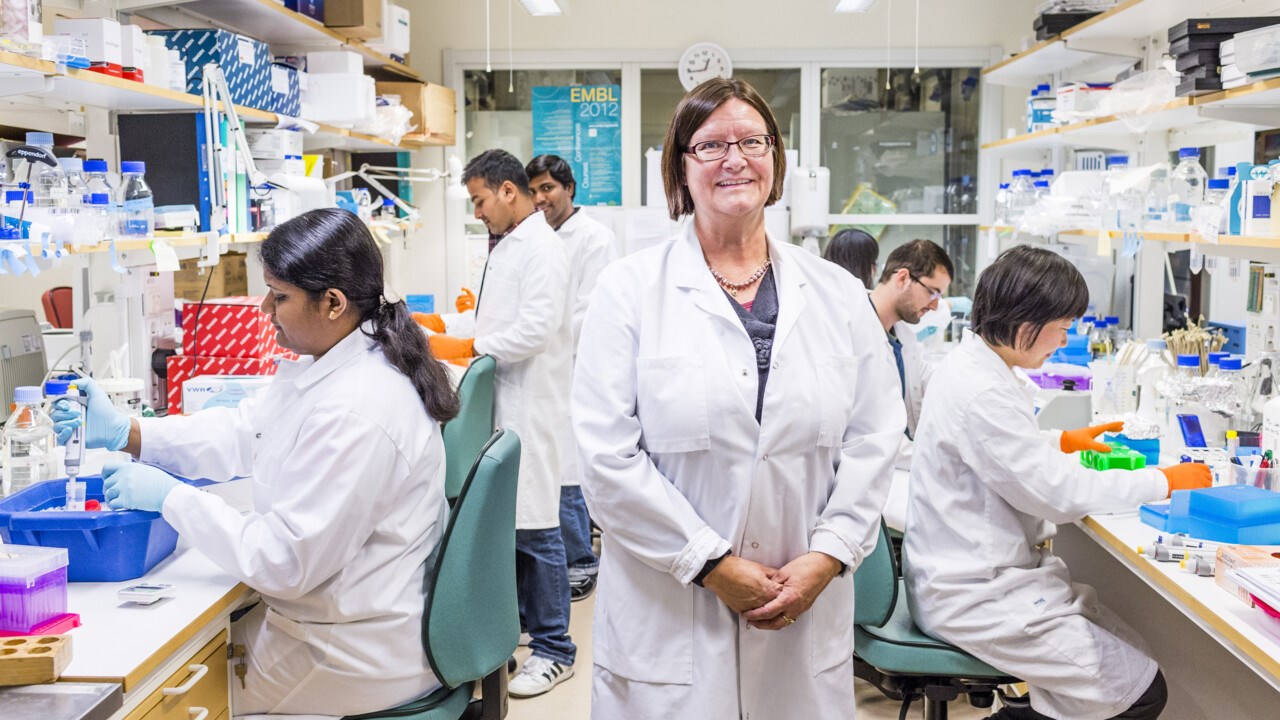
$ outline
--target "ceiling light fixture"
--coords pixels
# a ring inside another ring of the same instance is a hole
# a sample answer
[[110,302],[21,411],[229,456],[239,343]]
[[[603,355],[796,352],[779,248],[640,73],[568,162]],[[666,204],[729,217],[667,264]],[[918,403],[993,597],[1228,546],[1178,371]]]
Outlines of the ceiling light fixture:
[[519,0],[529,14],[536,17],[545,16],[557,16],[562,15],[568,12],[567,0]]
[[834,12],[841,13],[864,13],[870,10],[875,4],[877,0],[837,0],[834,8]]

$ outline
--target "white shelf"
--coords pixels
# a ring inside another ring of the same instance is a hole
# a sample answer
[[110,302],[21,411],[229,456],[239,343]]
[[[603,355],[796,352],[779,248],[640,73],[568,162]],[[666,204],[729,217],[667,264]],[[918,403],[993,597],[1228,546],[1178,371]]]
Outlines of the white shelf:
[[1270,15],[1280,14],[1280,3],[1275,0],[1122,0],[1116,7],[1066,31],[1056,38],[1044,41],[983,71],[983,80],[996,85],[1031,87],[1059,71],[1070,81],[1111,81],[1117,73],[1132,65],[1142,55],[1146,42],[1154,36],[1161,46],[1167,45],[1167,29],[1189,18]]
[[266,42],[275,54],[293,54],[310,50],[347,49],[362,55],[366,69],[377,75],[389,74],[401,79],[422,80],[416,71],[367,46],[362,40],[349,38],[313,19],[290,10],[271,0],[180,0],[172,6],[157,7],[138,10],[138,14],[177,27],[190,27],[192,17]]

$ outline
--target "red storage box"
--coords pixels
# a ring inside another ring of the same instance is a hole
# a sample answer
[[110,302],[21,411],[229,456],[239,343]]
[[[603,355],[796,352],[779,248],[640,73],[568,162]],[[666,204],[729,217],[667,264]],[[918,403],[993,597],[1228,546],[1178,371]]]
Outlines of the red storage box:
[[198,359],[182,355],[167,357],[168,403],[168,414],[173,415],[181,413],[182,386],[184,380],[201,375],[275,375],[277,368],[277,360],[272,358],[229,358],[200,356]]
[[[207,301],[201,306],[196,303],[185,303],[182,314],[183,355],[204,357],[264,359],[279,355],[294,356],[277,344],[275,330],[267,315],[260,310],[261,297],[228,297]],[[199,332],[196,338],[196,325],[197,307],[199,316]]]

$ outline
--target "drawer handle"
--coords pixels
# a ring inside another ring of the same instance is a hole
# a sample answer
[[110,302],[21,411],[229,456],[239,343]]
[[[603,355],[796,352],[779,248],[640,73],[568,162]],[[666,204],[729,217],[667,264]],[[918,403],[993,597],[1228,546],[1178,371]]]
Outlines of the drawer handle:
[[173,688],[162,688],[162,694],[172,696],[185,694],[191,690],[198,681],[206,675],[209,669],[207,665],[199,664],[193,664],[188,666],[188,670],[194,674],[183,685]]
[[187,709],[192,719],[193,720],[206,720],[209,714],[208,708],[192,706]]

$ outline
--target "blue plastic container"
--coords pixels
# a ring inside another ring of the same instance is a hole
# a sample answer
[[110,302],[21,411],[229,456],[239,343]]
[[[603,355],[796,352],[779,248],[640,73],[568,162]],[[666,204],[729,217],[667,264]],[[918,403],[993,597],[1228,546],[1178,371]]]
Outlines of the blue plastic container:
[[1273,523],[1280,523],[1280,494],[1255,487],[1244,485],[1224,485],[1217,487],[1191,491],[1188,510],[1192,516],[1209,515],[1226,522],[1238,525],[1255,525]]
[[1160,443],[1159,438],[1147,439],[1132,439],[1123,434],[1108,434],[1103,435],[1103,443],[1118,443],[1144,455],[1149,466],[1155,466],[1159,465]]
[[[114,582],[141,577],[175,550],[178,534],[158,513],[131,510],[70,512],[40,512],[45,509],[65,507],[65,479],[39,483],[0,501],[0,536],[6,543],[67,548],[69,556],[68,580],[72,582]],[[86,484],[86,498],[104,502],[101,476],[80,477]]]
[[435,313],[434,294],[421,294],[419,295],[407,295],[405,299],[410,312],[429,314]]

